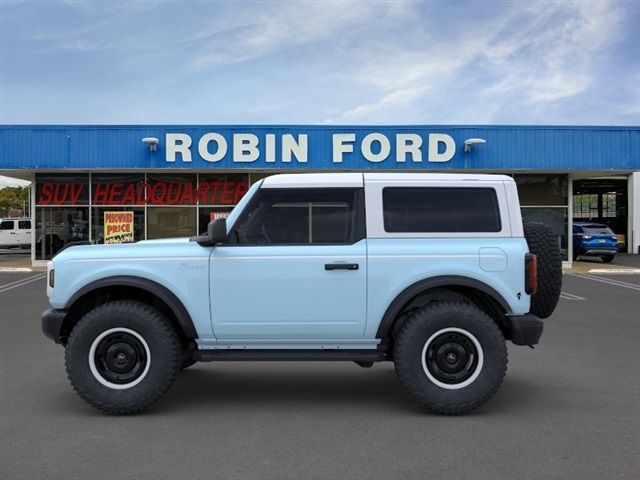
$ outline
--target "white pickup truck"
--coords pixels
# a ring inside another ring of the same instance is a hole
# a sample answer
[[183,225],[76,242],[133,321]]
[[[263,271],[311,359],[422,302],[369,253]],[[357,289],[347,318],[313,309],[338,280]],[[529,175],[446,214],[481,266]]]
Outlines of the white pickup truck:
[[8,218],[0,219],[0,248],[9,248],[14,247],[27,248],[31,247],[32,225],[31,218],[23,217],[21,218]]

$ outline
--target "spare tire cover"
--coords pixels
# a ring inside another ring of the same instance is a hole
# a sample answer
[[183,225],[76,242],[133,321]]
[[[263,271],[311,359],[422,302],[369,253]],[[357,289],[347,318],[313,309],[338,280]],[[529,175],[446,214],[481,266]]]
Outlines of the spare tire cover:
[[537,255],[537,291],[531,298],[530,312],[540,318],[547,318],[552,314],[558,304],[562,283],[562,259],[558,241],[550,226],[539,223],[528,223],[523,226],[530,253]]

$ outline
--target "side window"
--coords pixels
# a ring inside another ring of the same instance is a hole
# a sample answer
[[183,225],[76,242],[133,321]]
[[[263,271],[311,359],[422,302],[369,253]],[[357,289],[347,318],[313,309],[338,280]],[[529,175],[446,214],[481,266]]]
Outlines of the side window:
[[354,242],[356,221],[356,190],[348,189],[318,190],[272,190],[266,189],[260,191],[239,220],[232,234],[237,243],[243,245],[275,245],[342,244],[350,244]]
[[500,212],[496,193],[493,188],[467,187],[388,187],[383,189],[383,207],[384,227],[386,232],[420,233],[429,232],[460,233],[501,232]]
[[23,220],[25,221],[18,221],[18,229],[31,229],[31,221],[27,220]]
[[13,230],[14,228],[14,221],[12,220],[5,220],[0,223],[0,230]]

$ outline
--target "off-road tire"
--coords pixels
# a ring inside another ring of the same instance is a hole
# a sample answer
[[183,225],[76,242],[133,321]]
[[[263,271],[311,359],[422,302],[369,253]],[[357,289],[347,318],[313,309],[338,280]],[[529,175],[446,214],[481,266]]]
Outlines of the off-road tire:
[[[121,415],[132,414],[144,411],[157,402],[168,390],[174,381],[180,369],[182,358],[180,341],[173,327],[163,314],[148,304],[130,300],[120,300],[106,303],[94,308],[83,316],[74,327],[69,337],[65,353],[65,363],[68,377],[74,389],[90,405],[107,413]],[[109,331],[118,331],[125,329],[132,332],[144,340],[149,349],[148,367],[137,384],[116,389],[103,385],[90,364],[90,350],[102,335]]]
[[[502,383],[507,369],[507,350],[503,334],[492,318],[474,305],[469,303],[448,301],[433,303],[412,313],[402,326],[395,340],[393,353],[396,372],[400,382],[416,401],[429,412],[438,414],[455,415],[471,412],[485,403],[492,397]],[[438,333],[452,328],[459,329],[473,336],[481,347],[480,353],[482,358],[481,366],[476,373],[477,377],[467,385],[461,387],[455,386],[446,388],[436,383],[428,376],[423,359],[428,342]]]
[[560,249],[556,238],[549,226],[538,223],[529,223],[524,225],[525,237],[531,253],[537,255],[537,292],[532,295],[530,313],[542,319],[549,317],[555,309],[559,300],[562,284],[562,259]]

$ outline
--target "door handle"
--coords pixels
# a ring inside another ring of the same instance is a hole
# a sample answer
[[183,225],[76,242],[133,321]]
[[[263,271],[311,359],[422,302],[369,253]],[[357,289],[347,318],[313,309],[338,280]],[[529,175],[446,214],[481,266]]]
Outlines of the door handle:
[[330,264],[325,264],[325,270],[358,270],[359,268],[359,264],[355,263],[328,263]]

